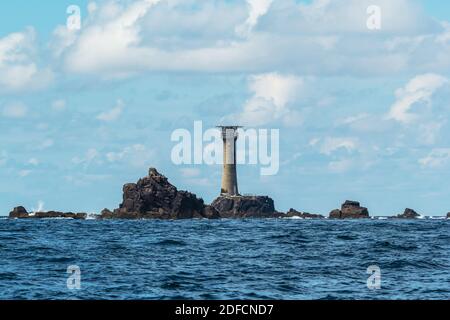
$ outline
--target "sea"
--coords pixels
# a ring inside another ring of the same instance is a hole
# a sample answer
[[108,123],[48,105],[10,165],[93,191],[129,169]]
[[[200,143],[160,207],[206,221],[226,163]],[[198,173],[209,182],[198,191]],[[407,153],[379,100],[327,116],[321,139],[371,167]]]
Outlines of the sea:
[[155,220],[80,221],[63,219],[23,220],[0,219],[0,300],[39,300],[106,300],[238,299],[261,300],[270,299],[293,300],[347,300],[412,299],[450,300],[450,220],[440,219],[400,220],[304,220],[300,219],[196,220],[165,221]]

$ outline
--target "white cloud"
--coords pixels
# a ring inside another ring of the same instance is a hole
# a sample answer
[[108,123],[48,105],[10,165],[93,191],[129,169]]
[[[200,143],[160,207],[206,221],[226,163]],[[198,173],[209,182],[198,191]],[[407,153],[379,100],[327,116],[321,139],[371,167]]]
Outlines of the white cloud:
[[95,148],[91,148],[89,149],[88,149],[83,157],[76,157],[72,158],[72,162],[75,164],[79,165],[80,164],[84,164],[85,166],[89,166],[92,162],[99,159],[100,155],[100,154]]
[[450,43],[450,22],[446,22],[446,21],[442,23],[444,30],[441,34],[436,37],[436,42],[438,42],[440,44],[446,45]]
[[212,181],[208,178],[188,178],[187,180],[186,178],[186,183],[191,186],[193,185],[203,187],[209,187],[217,185],[215,184],[217,183]]
[[56,111],[63,111],[66,107],[66,101],[64,99],[60,99],[52,102],[52,109]]
[[355,138],[345,138],[327,137],[329,138],[325,138],[320,147],[320,151],[321,153],[326,155],[330,155],[334,152],[340,149],[344,149],[348,152],[351,152],[356,149],[358,144]]
[[362,120],[366,120],[370,115],[366,113],[361,113],[363,114],[358,114],[354,116],[350,116],[346,118],[341,121],[338,121],[338,124],[349,125],[351,125],[361,121]]
[[[122,163],[139,168],[148,168],[154,158],[154,151],[141,144],[136,144],[134,145],[124,147],[121,151],[102,153],[95,148],[91,148],[86,151],[84,155],[73,157],[71,162],[77,165],[81,165],[86,168],[92,165],[104,165],[106,162],[111,164],[116,163]],[[72,176],[68,176],[68,178],[77,178]]]
[[[376,33],[366,28],[367,6],[374,4],[372,0],[315,0],[308,4],[291,1],[249,0],[247,13],[243,2],[219,3],[170,0],[139,0],[128,4],[117,1],[108,1],[91,10],[79,32],[69,32],[60,26],[55,31],[56,54],[62,57],[65,68],[69,72],[91,74],[102,77],[124,77],[147,71],[245,72],[254,73],[265,73],[273,71],[307,74],[352,74],[387,75],[414,70],[450,70],[450,63],[446,58],[450,53],[447,41],[448,28],[427,16],[419,6],[406,0],[380,0],[376,3],[383,9],[383,29]],[[414,47],[418,37],[425,37],[428,49]],[[404,36],[406,44],[396,47],[394,39]]]
[[419,159],[419,163],[424,167],[434,168],[441,167],[449,163],[450,163],[450,148],[436,148],[438,149],[433,149],[426,157]]
[[424,123],[419,126],[418,130],[419,134],[418,141],[426,145],[434,145],[439,137],[439,133],[442,131],[441,130],[445,124],[445,122],[431,122],[429,123]]
[[31,158],[28,160],[28,164],[35,166],[38,166],[40,162],[39,161],[39,160],[35,158]]
[[179,170],[181,174],[187,184],[192,186],[193,185],[203,187],[209,187],[214,185],[211,180],[212,179],[208,178],[201,177],[201,170],[197,168],[183,168]]
[[26,105],[22,103],[18,102],[16,103],[11,103],[5,106],[2,113],[4,117],[13,118],[23,118],[27,115],[28,111],[28,109]]
[[54,144],[54,140],[49,138],[47,139],[46,139],[40,143],[37,147],[38,150],[42,150],[47,149],[53,146]]
[[[425,16],[422,8],[412,1],[408,0],[379,0],[375,1],[371,0],[313,0],[308,3],[291,1],[278,1],[273,4],[275,10],[271,11],[267,27],[280,32],[287,32],[291,33],[298,32],[321,34],[336,33],[360,33],[371,34],[373,32],[367,28],[366,22],[368,17],[367,10],[368,7],[375,4],[382,9],[382,30],[384,33],[403,34],[408,34],[412,32],[427,31],[434,22],[432,19]],[[399,12],[403,12],[400,16]]]
[[155,156],[154,151],[141,144],[136,144],[134,145],[125,147],[121,151],[117,152],[110,152],[106,154],[106,158],[108,162],[112,163],[121,162],[125,162],[130,164],[135,167],[141,168],[145,168],[149,167]]
[[235,116],[235,121],[245,125],[258,126],[267,124],[273,121],[280,120],[286,123],[293,124],[300,121],[299,115],[294,111],[290,109],[289,105],[298,95],[304,83],[303,79],[299,77],[291,75],[283,75],[276,73],[268,73],[266,74],[254,75],[249,78],[249,89],[252,93],[252,96],[244,105],[242,113]]
[[72,175],[68,175],[64,177],[65,180],[70,183],[76,186],[81,187],[86,186],[91,184],[95,184],[97,185],[101,182],[103,182],[111,178],[111,175],[97,174],[75,173],[77,174]]
[[317,145],[320,141],[320,138],[313,138],[309,141],[309,145],[313,147]]
[[339,159],[341,160],[331,161],[328,165],[328,167],[331,172],[338,173],[342,173],[347,171],[351,169],[352,168],[354,163],[353,160],[349,159]]
[[186,178],[191,178],[198,177],[200,174],[201,173],[199,169],[197,168],[182,168],[184,169],[180,169],[181,175]]
[[3,38],[0,38],[0,91],[15,91],[41,88],[46,86],[53,80],[53,73],[48,69],[40,69],[35,61],[35,52],[37,49],[35,45],[35,33],[34,29],[30,28],[23,32],[12,33]]
[[5,165],[8,159],[8,155],[7,155],[6,151],[2,151],[0,154],[0,166],[1,166]]
[[427,105],[431,105],[431,99],[436,90],[437,90],[449,81],[447,79],[439,75],[429,73],[417,76],[408,82],[406,86],[397,90],[396,93],[396,102],[392,105],[387,118],[395,120],[405,124],[413,123],[417,119],[417,115],[411,112],[410,109],[417,104],[424,103]]
[[267,13],[273,0],[246,0],[249,7],[249,15],[247,19],[243,24],[236,27],[236,33],[244,37],[249,36],[255,26],[257,25],[259,18]]
[[30,170],[20,170],[18,174],[19,176],[19,177],[23,178],[28,176],[33,172]]
[[59,43],[68,47],[59,50],[62,52],[66,49],[71,48],[67,52],[67,57],[65,66],[68,70],[76,72],[87,72],[105,70],[112,70],[115,75],[120,76],[122,73],[127,74],[138,65],[143,63],[141,59],[149,58],[147,50],[143,48],[138,47],[140,41],[138,21],[145,15],[152,6],[159,2],[159,0],[141,0],[130,3],[127,7],[123,6],[118,1],[110,1],[101,7],[95,10],[91,10],[91,15],[88,19],[91,24],[84,25],[80,34],[73,40],[74,34],[66,34],[60,31],[59,35]]
[[97,118],[99,120],[107,122],[111,122],[116,120],[119,118],[123,111],[124,107],[124,103],[120,100],[118,100],[115,107],[108,111],[106,111],[98,115]]

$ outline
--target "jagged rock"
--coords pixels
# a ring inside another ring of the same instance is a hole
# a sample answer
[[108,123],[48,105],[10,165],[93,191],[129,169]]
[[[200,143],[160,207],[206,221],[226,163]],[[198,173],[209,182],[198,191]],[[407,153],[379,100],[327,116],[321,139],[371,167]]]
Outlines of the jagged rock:
[[369,213],[367,208],[363,207],[361,207],[359,202],[355,201],[351,201],[347,200],[341,207],[341,210],[337,209],[334,210],[330,212],[329,218],[332,219],[352,219],[369,218]]
[[27,218],[29,217],[29,213],[27,211],[23,206],[18,206],[20,207],[16,207],[9,213],[9,217],[12,218]]
[[261,218],[278,217],[282,215],[275,211],[274,202],[270,197],[264,196],[221,196],[214,200],[211,206],[217,210],[222,218]]
[[136,183],[132,183],[124,185],[123,190],[123,202],[111,215],[108,211],[101,215],[110,218],[137,219],[145,218],[152,219],[179,219],[202,218],[216,218],[218,214],[206,207],[203,200],[196,197],[196,195],[186,191],[178,191],[176,187],[169,183],[168,179],[159,173],[155,168],[151,168],[147,177],[141,179]]
[[415,211],[412,209],[407,208],[404,212],[405,213],[397,215],[397,218],[406,219],[415,219],[420,217],[420,214],[419,214]]
[[305,212],[300,212],[292,208],[286,213],[285,217],[297,217],[307,219],[320,219],[324,218],[322,215],[318,214],[312,214]]

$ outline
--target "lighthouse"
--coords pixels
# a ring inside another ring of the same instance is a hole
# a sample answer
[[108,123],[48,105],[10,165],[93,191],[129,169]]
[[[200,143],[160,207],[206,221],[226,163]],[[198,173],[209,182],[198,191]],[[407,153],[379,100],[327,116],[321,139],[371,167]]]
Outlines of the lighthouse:
[[223,148],[223,171],[221,189],[221,196],[239,196],[237,179],[236,158],[236,142],[238,138],[238,134],[237,130],[242,127],[236,126],[217,126],[222,130]]

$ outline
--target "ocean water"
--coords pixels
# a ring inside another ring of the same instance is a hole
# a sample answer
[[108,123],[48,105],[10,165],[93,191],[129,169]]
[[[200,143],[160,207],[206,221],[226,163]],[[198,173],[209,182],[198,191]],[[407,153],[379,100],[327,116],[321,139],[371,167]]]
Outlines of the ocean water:
[[[252,220],[120,221],[25,220],[0,219],[0,299],[311,299],[450,299],[450,220],[420,220],[416,221],[370,220],[348,221],[271,219],[267,220]],[[380,290],[369,289],[367,268],[372,265],[380,267]],[[69,289],[67,267],[76,264],[80,269],[80,289]]]

